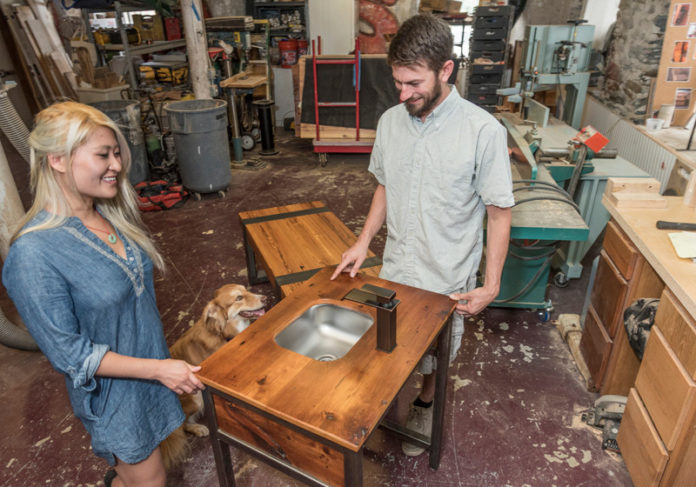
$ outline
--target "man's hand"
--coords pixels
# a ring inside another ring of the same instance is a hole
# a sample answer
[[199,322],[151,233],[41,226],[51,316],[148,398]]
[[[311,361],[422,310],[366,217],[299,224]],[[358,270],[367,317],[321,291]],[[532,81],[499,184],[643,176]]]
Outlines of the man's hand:
[[463,315],[468,316],[476,315],[480,312],[492,302],[498,294],[498,289],[485,288],[487,287],[480,287],[466,293],[454,293],[449,296],[449,298],[458,302],[455,309],[456,312]]
[[359,270],[367,255],[367,246],[363,245],[359,242],[357,242],[342,254],[342,258],[340,263],[337,267],[330,279],[333,280],[342,272],[350,272],[350,277],[353,278]]

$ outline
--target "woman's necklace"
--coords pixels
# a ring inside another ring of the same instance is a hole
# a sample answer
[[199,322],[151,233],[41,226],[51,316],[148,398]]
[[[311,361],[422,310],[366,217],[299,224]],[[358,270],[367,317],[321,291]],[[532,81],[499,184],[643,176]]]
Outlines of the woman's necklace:
[[[91,230],[92,230],[104,233],[107,235],[107,239],[109,243],[113,245],[116,244],[118,240],[116,234],[107,230],[105,230],[93,227],[90,226],[85,224],[85,227]],[[103,218],[99,212],[96,212],[105,224],[107,224],[107,223],[104,218]]]

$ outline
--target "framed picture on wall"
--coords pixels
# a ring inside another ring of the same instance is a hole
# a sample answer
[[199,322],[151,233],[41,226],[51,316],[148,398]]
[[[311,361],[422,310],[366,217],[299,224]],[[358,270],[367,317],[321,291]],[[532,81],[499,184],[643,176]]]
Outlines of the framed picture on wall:
[[671,67],[667,69],[667,74],[666,81],[669,82],[683,82],[681,83],[689,82],[690,76],[691,68],[687,67],[683,68],[679,67]]
[[691,103],[691,99],[692,89],[688,88],[678,88],[676,91],[674,103],[676,109],[688,109]]
[[686,26],[688,22],[689,17],[690,5],[689,3],[677,3],[674,7],[674,11],[672,17],[672,26]]
[[696,38],[696,23],[689,23],[688,31],[687,34],[687,38]]
[[689,46],[689,41],[676,41],[674,45],[673,53],[672,58],[672,62],[677,63],[682,63],[687,61],[687,57]]

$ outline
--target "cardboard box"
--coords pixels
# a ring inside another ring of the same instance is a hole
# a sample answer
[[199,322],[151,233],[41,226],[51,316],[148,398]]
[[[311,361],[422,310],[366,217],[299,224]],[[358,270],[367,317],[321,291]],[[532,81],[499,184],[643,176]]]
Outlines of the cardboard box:
[[[83,88],[79,87],[75,89],[78,96],[79,101],[86,104],[96,102],[114,100],[119,100],[123,99],[122,93],[130,87],[126,84],[105,89],[93,88]],[[125,98],[129,97],[126,93]]]
[[461,11],[462,3],[461,1],[457,1],[449,0],[447,3],[447,12],[450,14],[459,14]]
[[419,10],[424,11],[422,10],[429,11],[446,11],[447,9],[448,0],[420,0]]

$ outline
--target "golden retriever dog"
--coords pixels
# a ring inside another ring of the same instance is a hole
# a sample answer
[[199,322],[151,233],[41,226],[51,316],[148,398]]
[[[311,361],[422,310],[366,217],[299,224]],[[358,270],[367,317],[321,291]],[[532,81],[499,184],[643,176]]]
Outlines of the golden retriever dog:
[[[193,365],[198,365],[228,341],[240,333],[250,325],[251,320],[264,314],[264,309],[266,302],[265,296],[252,293],[243,286],[234,284],[227,284],[217,290],[214,298],[205,307],[201,316],[192,327],[179,338],[170,349],[172,358],[183,360]],[[200,437],[209,435],[208,427],[195,422],[203,411],[202,394],[199,392],[194,394],[185,394],[179,396],[186,417],[186,421],[183,426],[186,432]]]
[[[198,365],[228,341],[240,333],[251,324],[251,320],[264,314],[266,300],[265,296],[252,293],[243,286],[229,283],[216,290],[215,297],[205,307],[200,317],[191,328],[184,333],[170,348],[172,358],[184,360],[193,365]],[[184,394],[179,396],[186,419],[183,425],[176,430],[160,444],[161,450],[166,468],[170,469],[184,460],[189,448],[186,432],[201,437],[209,435],[208,427],[195,422],[203,411],[202,393],[198,392],[194,394]]]

